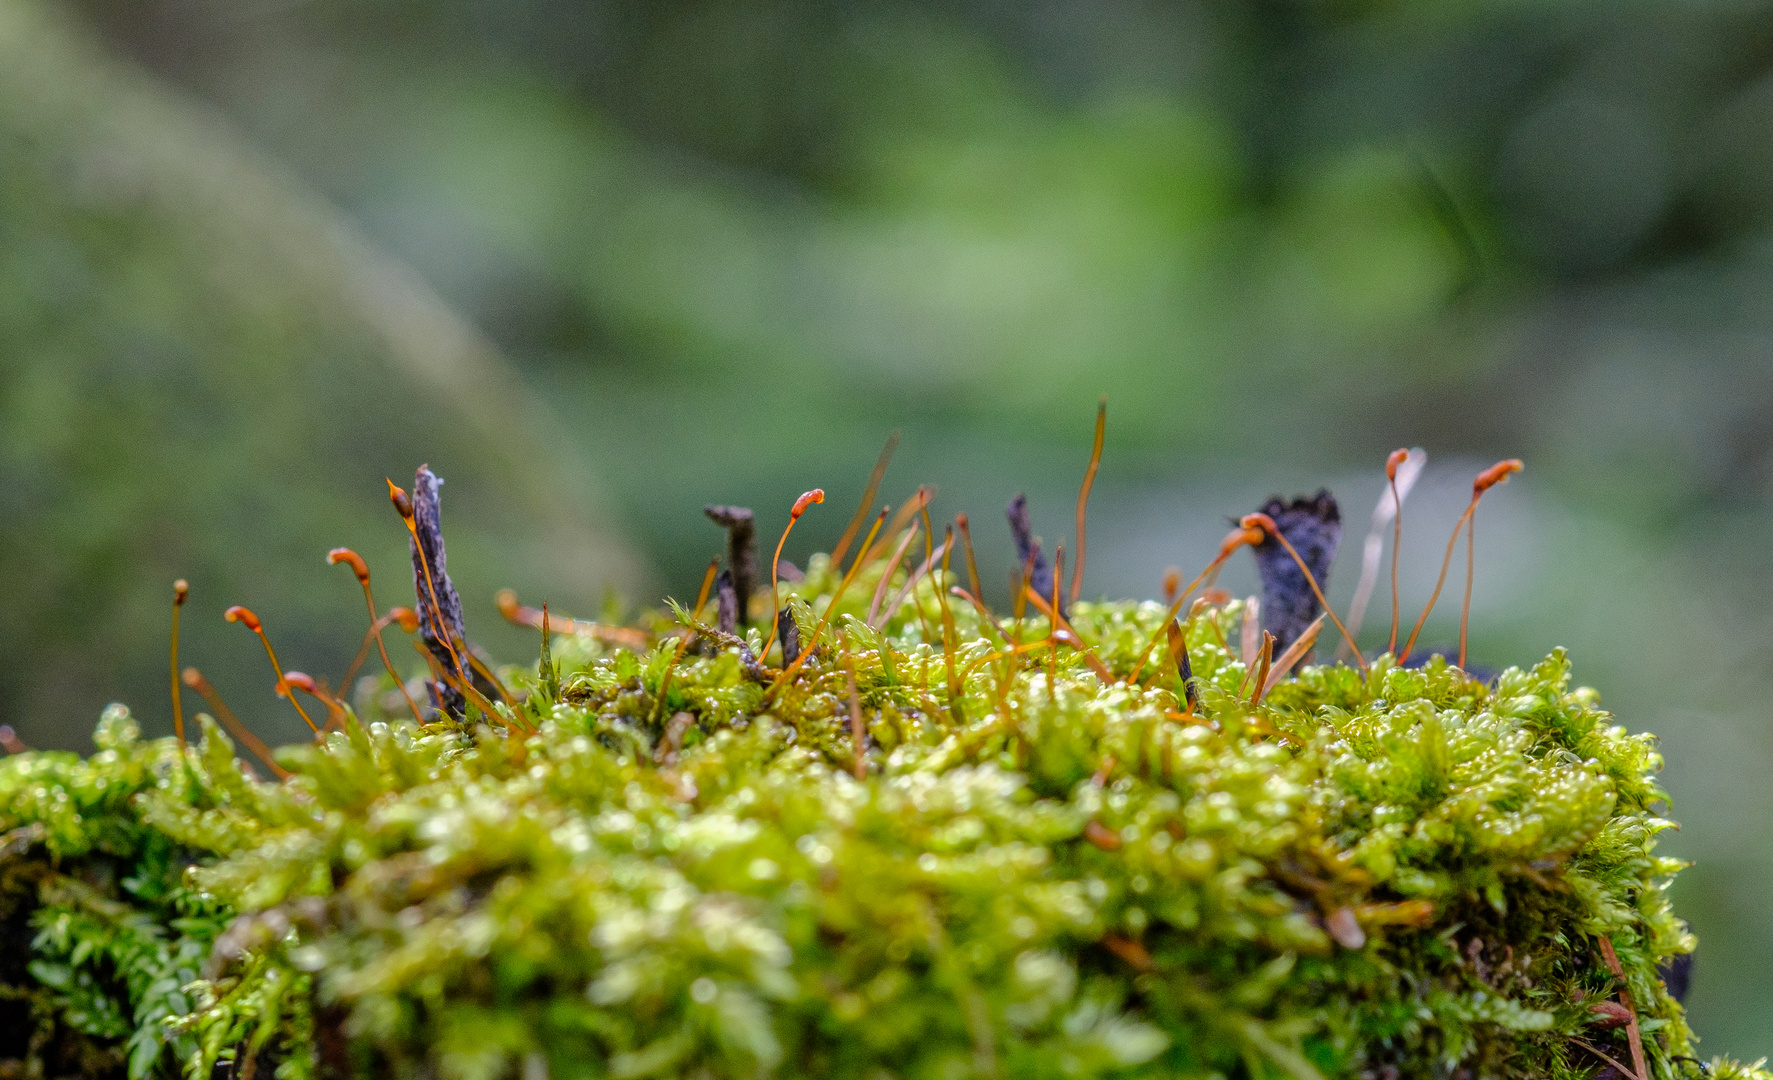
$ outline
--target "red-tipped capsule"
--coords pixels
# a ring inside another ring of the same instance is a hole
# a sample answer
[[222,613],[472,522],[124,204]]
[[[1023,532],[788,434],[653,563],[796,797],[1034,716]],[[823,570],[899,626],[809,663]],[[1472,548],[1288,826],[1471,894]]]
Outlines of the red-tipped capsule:
[[1253,546],[1261,544],[1265,534],[1258,528],[1252,528],[1240,523],[1239,527],[1231,531],[1223,541],[1214,562],[1223,562],[1242,546]]
[[401,606],[390,608],[387,615],[407,633],[416,633],[419,627],[418,615],[413,609]]
[[302,672],[296,671],[289,671],[284,674],[281,685],[277,687],[278,696],[288,696],[288,688],[292,687],[314,696],[319,696],[318,688],[312,677]]
[[[227,609],[224,614],[227,621],[241,623],[258,636],[279,679],[278,687],[280,695],[288,696],[283,694],[285,676],[274,650],[268,638],[263,632],[259,618],[249,609],[243,606],[236,605]],[[290,695],[289,700],[312,729],[318,733],[319,729],[294,697]]]
[[1408,448],[1400,448],[1389,455],[1386,462],[1385,470],[1388,481],[1395,481],[1399,467],[1405,462],[1409,454]]
[[386,479],[389,490],[389,498],[403,519],[411,522],[414,512],[412,502],[407,492],[398,486],[390,479]]
[[1479,495],[1491,488],[1506,481],[1510,475],[1523,471],[1524,463],[1518,459],[1508,459],[1497,463],[1479,474],[1475,479],[1473,485],[1474,496]]
[[1258,539],[1246,542],[1261,543],[1261,537],[1265,535],[1279,535],[1278,527],[1271,517],[1265,513],[1258,512],[1245,515],[1240,521],[1240,527],[1247,532],[1254,532],[1258,533]]
[[365,562],[357,553],[347,547],[340,547],[329,550],[327,557],[328,565],[336,565],[342,562],[348,563],[360,584],[367,585],[370,578],[369,571]]
[[189,586],[187,581],[183,579],[179,579],[174,582],[175,597],[174,598],[175,606],[181,606],[187,601],[189,592]]
[[822,489],[813,489],[801,495],[791,507],[791,520],[797,520],[810,505],[817,503],[822,504],[826,496]]

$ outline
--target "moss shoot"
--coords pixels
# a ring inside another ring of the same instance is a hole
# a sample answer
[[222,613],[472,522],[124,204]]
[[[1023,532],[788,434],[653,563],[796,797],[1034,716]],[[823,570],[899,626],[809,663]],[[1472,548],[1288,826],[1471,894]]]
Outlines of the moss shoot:
[[[0,762],[0,1077],[393,1077],[443,1080],[709,1078],[1373,1078],[1768,1078],[1770,1073],[1722,1060],[1705,1061],[1661,970],[1695,944],[1666,899],[1678,863],[1654,853],[1665,803],[1653,737],[1627,733],[1572,676],[1563,652],[1481,681],[1436,655],[1422,666],[1283,665],[1272,648],[1245,649],[1246,603],[1209,591],[1172,624],[1163,604],[1073,602],[988,615],[927,538],[908,559],[891,528],[857,543],[846,567],[823,556],[742,608],[712,574],[701,601],[615,628],[555,618],[540,663],[492,670],[470,661],[440,556],[415,569],[423,639],[434,655],[422,723],[388,675],[346,704],[320,690],[331,719],[318,742],[275,752],[287,781],[257,780],[207,714],[196,746],[143,738],[121,705],[101,719],[93,756],[22,752]],[[741,616],[767,613],[776,596],[783,614],[769,634]],[[406,516],[423,553],[424,503]]]

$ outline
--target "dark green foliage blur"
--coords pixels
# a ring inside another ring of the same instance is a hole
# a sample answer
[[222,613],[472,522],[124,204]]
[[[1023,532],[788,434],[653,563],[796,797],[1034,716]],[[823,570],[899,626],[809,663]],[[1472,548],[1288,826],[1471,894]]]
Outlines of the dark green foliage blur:
[[[441,473],[472,634],[500,643],[487,600],[503,584],[586,613],[613,583],[630,603],[690,593],[719,540],[698,510],[710,501],[779,508],[815,484],[847,506],[891,427],[906,434],[884,497],[935,482],[939,509],[972,513],[989,593],[1011,562],[996,508],[1023,489],[1049,542],[1065,534],[1097,393],[1111,397],[1110,437],[1091,517],[1090,595],[1151,596],[1166,565],[1199,566],[1226,516],[1329,481],[1350,524],[1330,598],[1345,605],[1384,453],[1420,444],[1433,456],[1405,517],[1405,618],[1424,601],[1472,471],[1520,455],[1529,469],[1479,515],[1474,655],[1496,668],[1570,645],[1607,701],[1661,741],[1682,831],[1667,848],[1698,863],[1677,888],[1701,942],[1692,1009],[1711,1049],[1752,1055],[1773,1040],[1773,716],[1773,236],[1773,4],[1463,0],[1110,0],[1106,3],[750,0],[318,0],[297,4],[227,0],[0,1],[0,590],[0,715],[39,745],[77,747],[104,701],[128,699],[150,732],[169,731],[161,650],[169,580],[193,581],[189,653],[231,698],[274,703],[252,640],[216,616],[226,602],[254,603],[296,668],[337,673],[354,647],[355,594],[318,556],[336,542],[359,547],[395,598],[403,540],[375,485],[429,459]],[[455,332],[450,309],[492,340],[519,392],[490,404],[477,374],[437,391],[406,362]],[[404,262],[448,303],[435,309],[348,284],[362,254]],[[44,11],[69,15],[135,72],[83,53],[45,77]],[[546,504],[582,542],[550,546],[499,525]],[[830,543],[844,515],[811,513],[788,556]],[[414,325],[429,328],[396,349],[362,326]],[[1442,644],[1457,631],[1445,602],[1428,630]],[[363,246],[303,246],[338,226]],[[1382,588],[1364,640],[1384,641]],[[592,535],[625,537],[626,562]]]

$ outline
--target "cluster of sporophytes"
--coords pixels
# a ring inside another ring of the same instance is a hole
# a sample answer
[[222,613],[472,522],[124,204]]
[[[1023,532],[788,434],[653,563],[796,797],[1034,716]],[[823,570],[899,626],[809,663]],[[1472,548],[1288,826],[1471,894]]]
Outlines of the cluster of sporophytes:
[[[1009,611],[984,608],[964,517],[935,537],[924,492],[870,519],[881,469],[843,542],[794,571],[773,556],[765,593],[750,510],[710,507],[730,541],[695,599],[621,628],[554,617],[502,598],[506,617],[539,628],[540,661],[494,671],[467,641],[442,542],[436,477],[421,468],[412,493],[391,489],[413,541],[416,609],[378,610],[361,559],[336,551],[360,576],[374,623],[359,660],[395,625],[419,636],[430,672],[408,683],[368,680],[350,705],[322,681],[279,669],[279,690],[327,715],[313,744],[277,750],[262,781],[208,714],[196,740],[144,740],[121,705],[100,721],[95,755],[21,752],[0,762],[0,1073],[7,1077],[435,1077],[445,1080],[690,1077],[1057,1078],[1769,1077],[1760,1068],[1699,1059],[1672,984],[1694,942],[1668,908],[1654,739],[1618,727],[1591,690],[1573,689],[1563,653],[1480,680],[1440,655],[1408,667],[1392,651],[1316,665],[1322,579],[1341,530],[1332,498],[1276,502],[1240,522],[1204,575],[1157,603],[1090,603],[1034,540],[1020,499],[1009,510],[1022,562]],[[1211,588],[1212,571],[1248,545],[1265,576],[1265,597],[1239,601]],[[243,740],[250,735],[190,668],[182,676]],[[229,615],[265,635],[249,610]]]

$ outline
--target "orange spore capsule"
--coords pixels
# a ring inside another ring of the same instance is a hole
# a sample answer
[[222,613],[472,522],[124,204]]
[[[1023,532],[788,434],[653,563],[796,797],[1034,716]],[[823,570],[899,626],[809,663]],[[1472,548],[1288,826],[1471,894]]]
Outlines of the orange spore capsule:
[[1415,625],[1400,657],[1400,663],[1410,656],[1419,635],[1441,592],[1461,530],[1466,530],[1468,559],[1466,595],[1461,618],[1461,643],[1459,666],[1463,669],[1465,662],[1465,642],[1474,567],[1474,515],[1481,498],[1489,489],[1506,481],[1509,476],[1524,469],[1521,459],[1505,459],[1484,470],[1474,479],[1471,501],[1456,523],[1448,544],[1439,576],[1428,602]]
[[[279,679],[278,687],[281,696],[285,678],[283,671],[268,637],[264,634],[259,618],[249,609],[240,605],[235,605],[228,608],[224,614],[227,621],[241,623],[258,636]],[[312,730],[318,732],[318,728],[297,700],[291,695],[289,700]]]
[[[825,495],[822,489],[815,488],[804,493],[796,500],[791,509],[790,520],[779,541],[771,560],[771,612],[769,626],[774,628],[780,610],[779,593],[779,566],[782,552],[787,538],[795,524],[809,506],[824,501]],[[787,666],[791,661],[785,656],[783,665]]]
[[419,627],[418,614],[410,607],[398,606],[389,609],[387,615],[407,633],[416,633]]
[[1257,512],[1245,515],[1240,521],[1240,527],[1245,530],[1260,530],[1269,535],[1279,535],[1278,527],[1271,517],[1264,513]]
[[1215,558],[1215,563],[1222,563],[1241,547],[1247,544],[1261,543],[1259,532],[1255,539],[1251,540],[1251,531],[1240,526],[1229,533],[1222,542]]
[[282,680],[282,685],[277,688],[278,696],[287,696],[287,688],[292,687],[314,696],[319,696],[318,688],[313,678],[305,673],[291,670],[285,673]]
[[811,504],[823,504],[825,497],[824,489],[813,489],[802,494],[791,507],[791,519],[798,519]]
[[1389,455],[1386,462],[1385,470],[1388,481],[1395,481],[1398,469],[1408,457],[1409,452],[1408,448],[1400,448]]
[[412,502],[407,492],[398,486],[389,478],[385,478],[389,489],[389,498],[403,519],[411,522],[414,512]]
[[1266,536],[1278,533],[1278,528],[1270,517],[1261,513],[1253,513],[1246,516],[1240,520],[1238,528],[1229,533],[1222,545],[1219,553],[1220,557],[1227,557],[1241,546],[1255,546],[1263,543]]
[[[341,688],[350,684],[373,643],[379,653],[390,676],[400,688],[416,720],[422,720],[420,711],[407,693],[398,674],[393,667],[379,633],[392,620],[378,617],[367,565],[357,553],[346,547],[337,547],[328,552],[327,560],[329,565],[345,563],[350,566],[362,590],[370,619],[370,625],[361,648],[340,682]],[[391,499],[404,516],[410,513],[411,505],[404,492],[394,487],[390,481]],[[337,701],[327,700],[329,712],[334,710]],[[407,523],[411,529],[413,519],[406,517]]]
[[339,547],[329,550],[327,557],[328,565],[336,565],[342,562],[349,564],[358,581],[366,586],[371,578],[365,561],[357,553],[347,547]]
[[172,613],[169,650],[171,700],[174,716],[175,737],[181,750],[186,746],[180,687],[178,653],[180,612],[189,595],[189,584],[183,578],[174,581],[174,609]]
[[1474,480],[1473,487],[1474,495],[1480,494],[1497,485],[1506,481],[1510,475],[1520,472],[1525,468],[1521,459],[1508,459],[1497,463],[1479,474]]

